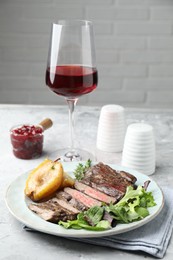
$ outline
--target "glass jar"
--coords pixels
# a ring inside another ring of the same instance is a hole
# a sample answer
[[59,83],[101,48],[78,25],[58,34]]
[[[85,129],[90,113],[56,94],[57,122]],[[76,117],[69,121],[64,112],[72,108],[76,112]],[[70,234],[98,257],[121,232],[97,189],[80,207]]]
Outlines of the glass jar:
[[44,137],[43,133],[44,131],[43,127],[39,125],[24,124],[22,125],[13,126],[10,130],[10,133],[11,141],[13,148],[13,153],[17,158],[24,159],[32,159],[37,158],[42,154],[43,146],[43,141]]

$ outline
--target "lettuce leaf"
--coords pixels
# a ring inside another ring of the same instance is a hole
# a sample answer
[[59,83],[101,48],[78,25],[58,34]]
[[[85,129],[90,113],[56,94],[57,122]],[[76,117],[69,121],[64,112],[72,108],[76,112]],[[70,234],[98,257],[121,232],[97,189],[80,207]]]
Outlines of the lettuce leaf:
[[76,229],[82,229],[97,231],[102,231],[111,228],[110,223],[106,220],[102,220],[104,212],[104,208],[103,207],[95,206],[87,210],[87,211],[79,213],[76,220],[69,221],[69,219],[67,222],[59,221],[58,224],[63,226],[63,227],[67,229],[71,228]]
[[108,206],[106,206],[106,210],[110,213],[112,214],[113,218],[122,223],[129,223],[138,220],[142,219],[149,215],[148,207],[151,207],[156,205],[153,196],[151,192],[147,192],[142,186],[138,186],[135,190],[132,186],[128,186],[126,192],[124,196],[118,203],[113,205],[112,203]]

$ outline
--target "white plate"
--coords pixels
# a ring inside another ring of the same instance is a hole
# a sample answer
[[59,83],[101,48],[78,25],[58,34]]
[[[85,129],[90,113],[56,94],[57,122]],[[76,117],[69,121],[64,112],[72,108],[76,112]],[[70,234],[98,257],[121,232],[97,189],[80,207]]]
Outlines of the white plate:
[[[31,202],[29,199],[24,196],[24,191],[25,183],[29,172],[23,174],[16,179],[11,184],[7,189],[5,198],[7,207],[14,217],[29,227],[38,231],[58,236],[69,237],[97,237],[106,236],[123,233],[139,227],[147,223],[156,217],[162,209],[164,201],[162,192],[157,183],[147,176],[136,171],[128,169],[124,167],[116,166],[118,165],[108,164],[114,169],[127,171],[137,177],[137,185],[142,185],[147,180],[151,180],[151,183],[149,184],[148,191],[151,191],[157,204],[156,206],[149,208],[150,215],[142,220],[138,221],[128,224],[119,224],[115,227],[109,230],[103,231],[91,231],[83,230],[66,229],[61,226],[48,222],[42,219],[37,215],[27,208],[27,204]],[[72,171],[76,168],[76,166],[79,162],[72,162],[68,163],[63,163],[64,170],[72,175]]]

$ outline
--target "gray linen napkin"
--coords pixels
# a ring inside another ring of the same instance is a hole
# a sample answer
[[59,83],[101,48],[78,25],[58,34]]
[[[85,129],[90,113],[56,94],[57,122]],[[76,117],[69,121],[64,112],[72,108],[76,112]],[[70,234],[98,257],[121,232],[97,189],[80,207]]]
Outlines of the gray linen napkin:
[[[173,228],[173,190],[169,188],[163,188],[163,190],[165,201],[164,207],[160,213],[155,219],[148,223],[143,226],[131,231],[122,234],[111,236],[95,238],[67,238],[69,239],[96,245],[114,248],[123,250],[136,251],[142,251],[154,256],[158,258],[163,258],[166,252],[171,236]],[[30,228],[24,227],[25,230],[31,230]]]

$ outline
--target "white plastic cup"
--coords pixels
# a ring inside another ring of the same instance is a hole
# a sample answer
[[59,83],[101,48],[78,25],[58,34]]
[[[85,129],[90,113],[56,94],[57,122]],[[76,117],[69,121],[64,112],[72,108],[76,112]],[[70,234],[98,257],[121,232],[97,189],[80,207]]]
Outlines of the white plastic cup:
[[125,130],[125,129],[124,108],[122,106],[111,104],[113,105],[106,105],[102,107],[99,120],[97,136],[97,148],[105,152],[122,152],[124,140]]
[[155,140],[154,135],[153,128],[151,125],[142,123],[136,123],[128,126],[127,131],[125,137],[124,146],[122,156],[122,166],[137,170],[147,175],[152,175],[155,171]]

